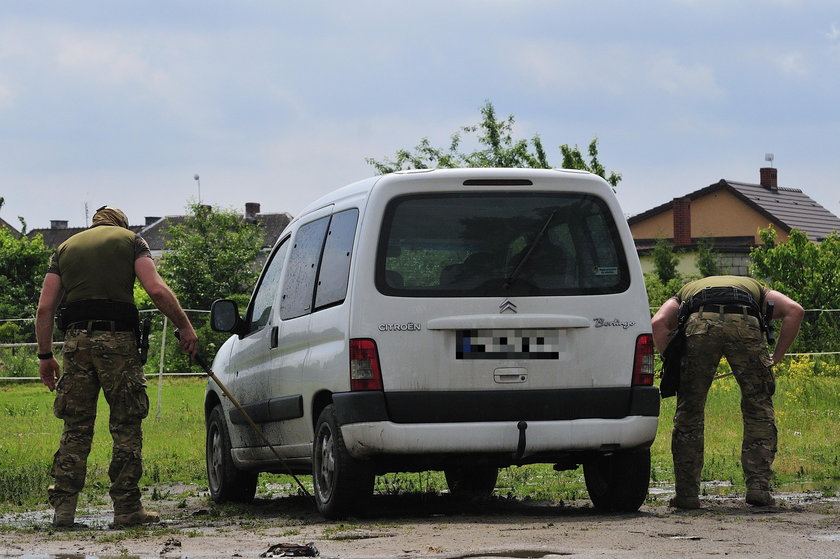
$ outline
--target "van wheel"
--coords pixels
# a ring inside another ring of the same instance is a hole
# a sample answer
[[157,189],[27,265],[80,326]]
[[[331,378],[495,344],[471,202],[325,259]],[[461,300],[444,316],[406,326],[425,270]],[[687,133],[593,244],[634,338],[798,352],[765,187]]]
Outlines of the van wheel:
[[586,486],[591,500],[596,509],[607,512],[634,512],[643,504],[648,492],[651,460],[649,449],[638,449],[597,457],[583,463]]
[[239,470],[232,461],[230,437],[221,405],[217,405],[211,412],[208,422],[206,437],[206,468],[211,497],[214,502],[221,503],[227,502],[248,503],[254,499],[259,473]]
[[313,453],[313,484],[317,508],[322,515],[329,519],[344,519],[351,513],[363,510],[367,500],[373,492],[374,476],[373,470],[367,462],[353,458],[346,449],[333,405],[329,405],[321,413],[316,425]]
[[492,494],[495,487],[498,476],[498,468],[490,466],[476,466],[474,467],[464,466],[462,467],[450,468],[443,470],[451,496],[458,498],[467,498],[486,497]]

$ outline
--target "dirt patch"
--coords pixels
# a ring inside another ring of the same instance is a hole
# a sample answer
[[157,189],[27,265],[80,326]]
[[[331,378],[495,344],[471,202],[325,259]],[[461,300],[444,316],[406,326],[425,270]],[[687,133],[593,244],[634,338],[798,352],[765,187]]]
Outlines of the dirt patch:
[[87,526],[71,530],[52,530],[49,510],[2,516],[0,556],[39,559],[47,557],[182,557],[186,558],[259,557],[277,544],[286,543],[301,548],[310,543],[325,558],[386,558],[417,557],[443,559],[480,558],[549,558],[570,557],[635,558],[731,556],[772,558],[840,556],[840,498],[823,498],[817,493],[777,493],[777,506],[762,508],[747,507],[741,495],[704,497],[702,511],[681,512],[668,507],[666,493],[645,504],[638,513],[607,515],[595,513],[588,501],[562,502],[536,502],[494,498],[477,502],[456,502],[444,495],[375,496],[370,505],[371,515],[334,523],[320,518],[308,498],[297,496],[260,499],[247,506],[214,506],[204,494],[170,489],[156,491],[166,498],[146,501],[149,508],[160,511],[164,521],[156,527],[126,530],[110,528],[110,511],[104,507],[82,508],[76,520]]

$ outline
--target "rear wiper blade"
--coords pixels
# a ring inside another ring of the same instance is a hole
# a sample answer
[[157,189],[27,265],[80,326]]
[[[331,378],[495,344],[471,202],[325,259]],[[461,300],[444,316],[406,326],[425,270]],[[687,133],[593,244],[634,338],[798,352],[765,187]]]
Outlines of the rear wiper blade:
[[504,286],[505,288],[509,288],[518,277],[526,263],[544,236],[550,224],[557,212],[555,209],[549,216],[543,225],[541,229],[534,239],[528,247],[526,252],[520,260],[516,267],[506,280]]

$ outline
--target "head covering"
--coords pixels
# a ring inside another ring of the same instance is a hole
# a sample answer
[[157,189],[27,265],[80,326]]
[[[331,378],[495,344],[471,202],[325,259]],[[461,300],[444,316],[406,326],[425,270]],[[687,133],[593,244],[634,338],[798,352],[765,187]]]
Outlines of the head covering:
[[122,227],[128,229],[129,227],[128,220],[125,214],[120,209],[103,206],[97,210],[93,217],[91,228],[102,225],[108,225]]

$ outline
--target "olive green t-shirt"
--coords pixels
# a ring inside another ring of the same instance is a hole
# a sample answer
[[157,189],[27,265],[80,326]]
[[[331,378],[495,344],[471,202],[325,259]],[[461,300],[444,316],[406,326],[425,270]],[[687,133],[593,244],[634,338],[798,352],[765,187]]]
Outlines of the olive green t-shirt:
[[53,255],[48,272],[60,275],[66,303],[92,299],[106,299],[134,304],[133,291],[135,279],[134,264],[136,258],[151,256],[148,244],[135,233],[122,227],[102,225],[85,230],[74,235],[61,244]]

